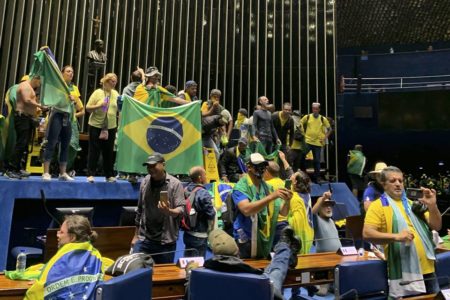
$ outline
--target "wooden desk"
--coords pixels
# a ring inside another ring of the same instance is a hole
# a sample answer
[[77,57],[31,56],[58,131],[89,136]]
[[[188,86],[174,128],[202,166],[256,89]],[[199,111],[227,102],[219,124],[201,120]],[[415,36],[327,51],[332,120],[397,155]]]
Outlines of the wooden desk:
[[[296,270],[289,270],[284,285],[286,287],[314,285],[333,282],[334,278],[334,267],[342,262],[367,260],[367,257],[351,256],[342,256],[335,253],[320,253],[314,254],[302,255],[298,257],[298,264]],[[185,271],[173,264],[163,264],[154,266],[153,273],[153,299],[176,299],[183,298],[185,290]],[[4,275],[0,275],[0,299],[3,297],[12,297],[10,299],[22,299],[26,291],[29,286],[27,282],[21,281],[13,281],[6,279]],[[245,260],[248,264],[255,268],[264,268],[269,264],[269,260]]]

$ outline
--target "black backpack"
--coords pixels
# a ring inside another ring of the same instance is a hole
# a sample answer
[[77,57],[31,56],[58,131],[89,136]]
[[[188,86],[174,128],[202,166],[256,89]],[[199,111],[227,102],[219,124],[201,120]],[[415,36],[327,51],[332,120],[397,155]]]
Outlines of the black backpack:
[[224,224],[224,231],[230,234],[230,231],[232,234],[233,230],[233,224],[237,217],[237,208],[232,198],[232,191],[234,190],[230,190],[225,201],[226,209],[227,210],[222,212],[222,220]]
[[294,132],[294,140],[299,141],[303,141],[304,139],[304,134],[301,132],[300,125],[298,126],[296,126]]
[[182,215],[182,218],[180,226],[186,231],[189,231],[196,227],[197,221],[198,213],[195,207],[196,207],[195,202],[195,195],[197,191],[205,187],[201,186],[197,186],[190,192],[189,192],[185,189],[184,194],[185,192],[185,209]]
[[119,276],[127,273],[131,271],[143,268],[153,268],[154,262],[151,255],[143,253],[134,253],[132,254],[127,254],[119,257],[105,272],[105,274],[113,276]]

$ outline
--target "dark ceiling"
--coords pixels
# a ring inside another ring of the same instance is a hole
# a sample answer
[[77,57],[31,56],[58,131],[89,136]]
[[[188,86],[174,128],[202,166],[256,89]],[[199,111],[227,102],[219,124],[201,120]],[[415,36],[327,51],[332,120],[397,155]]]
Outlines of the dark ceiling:
[[381,45],[386,45],[428,43],[440,41],[450,41],[450,0],[336,0],[337,38],[338,48],[363,47]]

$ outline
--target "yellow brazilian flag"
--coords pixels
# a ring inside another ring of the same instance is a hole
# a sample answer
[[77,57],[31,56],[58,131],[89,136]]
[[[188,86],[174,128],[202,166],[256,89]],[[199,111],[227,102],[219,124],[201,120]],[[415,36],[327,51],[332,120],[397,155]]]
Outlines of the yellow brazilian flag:
[[190,168],[194,166],[203,165],[203,159],[201,135],[201,125],[200,102],[196,101],[191,103],[171,108],[165,108],[149,106],[134,99],[124,95],[120,124],[118,132],[117,146],[116,167],[118,171],[133,173],[146,173],[146,169],[142,164],[146,161],[148,156],[154,152],[158,152],[162,154],[166,161],[166,170],[173,174],[188,174]]

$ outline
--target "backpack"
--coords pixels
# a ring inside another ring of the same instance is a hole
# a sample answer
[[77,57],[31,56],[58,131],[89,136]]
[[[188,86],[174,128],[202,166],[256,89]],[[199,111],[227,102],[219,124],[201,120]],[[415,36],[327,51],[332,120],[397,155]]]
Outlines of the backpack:
[[298,126],[296,126],[294,132],[294,137],[293,135],[294,140],[299,141],[303,141],[304,139],[304,134],[301,132],[300,125]]
[[228,233],[233,232],[233,224],[237,217],[237,208],[232,198],[232,189],[228,194],[225,200],[225,206],[222,206],[222,219],[224,226],[224,230]]
[[187,191],[186,187],[185,190],[185,209],[182,215],[181,225],[180,225],[183,230],[188,231],[192,230],[196,226],[197,222],[198,213],[195,208],[195,195],[197,191],[205,187],[201,186],[196,186],[191,192]]
[[127,254],[119,257],[105,272],[105,274],[113,276],[119,276],[127,273],[131,271],[143,268],[153,268],[154,262],[150,254],[140,253],[133,253],[131,254]]
[[[304,130],[305,134],[307,129],[309,119],[311,114],[308,114],[306,120],[305,124],[303,124]],[[324,122],[324,116],[320,115],[321,122],[321,126],[323,126]],[[295,132],[294,134],[294,140],[295,138]]]

